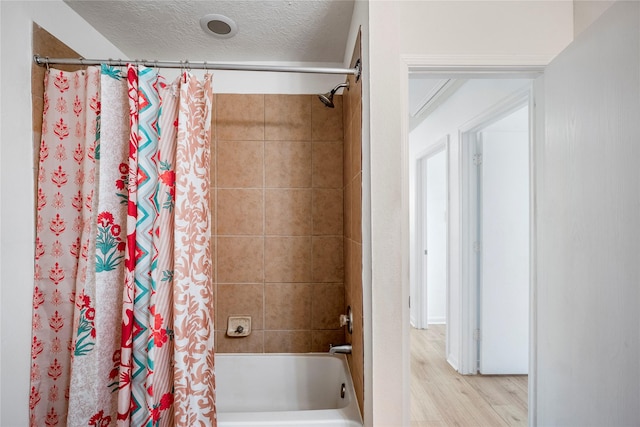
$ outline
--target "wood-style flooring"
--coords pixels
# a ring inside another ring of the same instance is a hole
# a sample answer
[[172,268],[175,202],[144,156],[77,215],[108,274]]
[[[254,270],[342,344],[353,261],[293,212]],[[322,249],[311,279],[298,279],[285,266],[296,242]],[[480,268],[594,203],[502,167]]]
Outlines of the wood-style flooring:
[[460,375],[445,361],[445,325],[430,325],[428,330],[411,329],[411,427],[470,427],[527,426],[527,376]]

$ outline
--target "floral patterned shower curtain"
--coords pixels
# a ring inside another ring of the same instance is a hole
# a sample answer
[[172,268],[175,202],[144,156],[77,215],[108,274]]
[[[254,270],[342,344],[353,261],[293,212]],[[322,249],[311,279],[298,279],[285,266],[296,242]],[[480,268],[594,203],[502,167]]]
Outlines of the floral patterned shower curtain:
[[30,412],[32,426],[98,426],[117,425],[127,426],[216,425],[213,332],[213,294],[211,276],[209,189],[209,149],[212,95],[210,74],[202,82],[187,72],[168,85],[155,69],[128,65],[126,73],[105,66],[72,73],[50,69],[45,76],[45,101],[38,184]]

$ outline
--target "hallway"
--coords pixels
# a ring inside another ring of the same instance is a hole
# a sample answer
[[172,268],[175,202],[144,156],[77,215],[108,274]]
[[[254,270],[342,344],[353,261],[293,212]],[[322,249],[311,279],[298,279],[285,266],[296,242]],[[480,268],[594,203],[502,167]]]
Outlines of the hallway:
[[431,325],[428,330],[411,329],[410,341],[411,353],[411,427],[446,427],[453,426],[466,427],[485,426],[489,427],[506,426],[527,426],[527,376],[461,376],[445,361],[445,325]]

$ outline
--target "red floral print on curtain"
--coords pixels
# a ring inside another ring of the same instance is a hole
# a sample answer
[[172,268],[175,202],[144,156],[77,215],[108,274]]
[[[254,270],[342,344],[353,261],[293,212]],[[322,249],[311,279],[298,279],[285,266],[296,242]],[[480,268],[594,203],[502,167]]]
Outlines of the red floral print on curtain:
[[34,293],[30,413],[32,426],[78,425],[163,426],[216,425],[213,331],[212,263],[209,243],[211,227],[209,184],[210,162],[211,76],[207,75],[202,83],[188,73],[167,87],[156,71],[127,66],[126,82],[118,80],[116,71],[103,68],[102,117],[100,117],[99,74],[96,67],[78,73],[47,72],[37,200],[37,231]]
[[138,127],[138,79],[136,67],[129,64],[127,68],[127,77],[129,108],[129,123],[130,127],[127,187],[127,234],[125,254],[125,267],[122,314],[121,345],[118,379],[118,397],[117,426],[130,426],[131,395],[131,388],[134,324],[133,316],[134,312],[134,280],[136,260],[136,233],[137,211],[137,192],[138,146],[139,142]]
[[91,302],[82,297],[84,322],[79,318],[74,327],[74,307],[80,293],[76,294],[76,278],[82,287],[88,275],[89,245],[94,194],[95,152],[96,134],[100,107],[98,95],[99,71],[98,67],[89,67],[86,71],[68,72],[50,69],[45,75],[45,87],[41,146],[38,179],[34,285],[33,300],[33,329],[31,359],[30,422],[32,426],[63,426],[67,424],[67,415],[71,357],[78,326],[82,325],[85,349],[90,347],[96,338],[92,335]]
[[69,425],[101,426],[115,423],[117,411],[117,399],[118,371],[114,369],[114,363],[120,360],[120,334],[124,265],[127,207],[118,194],[126,187],[122,175],[128,173],[127,159],[129,138],[127,84],[119,71],[103,65],[100,86],[101,108],[99,144],[95,156],[98,163],[97,196],[97,217],[93,223],[94,233],[93,247],[95,281],[86,283],[82,307],[78,307],[91,322],[96,335],[94,347],[87,351],[82,348],[82,334],[76,334],[76,349],[72,367],[68,421]]

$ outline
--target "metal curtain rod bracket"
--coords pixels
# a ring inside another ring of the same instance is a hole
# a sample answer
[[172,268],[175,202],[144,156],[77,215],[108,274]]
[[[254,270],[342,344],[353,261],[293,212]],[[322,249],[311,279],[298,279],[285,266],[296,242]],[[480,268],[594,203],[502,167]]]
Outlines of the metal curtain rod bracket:
[[33,58],[35,63],[41,66],[48,66],[52,64],[71,65],[81,65],[85,66],[106,64],[112,66],[121,66],[125,63],[136,65],[142,65],[147,67],[166,68],[185,68],[186,63],[189,69],[220,70],[249,71],[285,72],[298,73],[329,74],[339,74],[354,75],[359,79],[361,71],[361,66],[358,62],[354,68],[335,68],[313,67],[282,66],[264,65],[254,65],[200,62],[179,61],[117,60],[84,59],[74,58],[55,58],[43,57],[35,54]]

